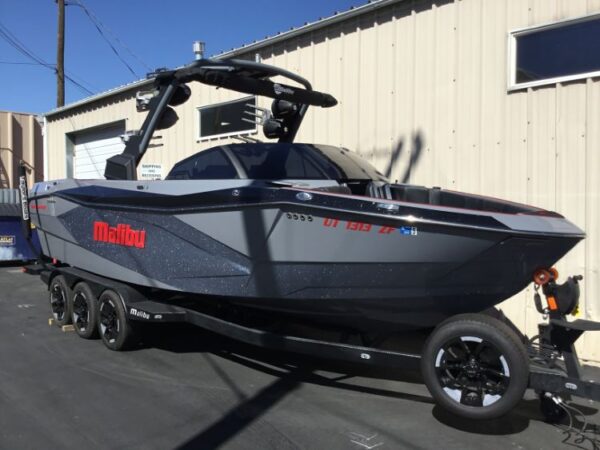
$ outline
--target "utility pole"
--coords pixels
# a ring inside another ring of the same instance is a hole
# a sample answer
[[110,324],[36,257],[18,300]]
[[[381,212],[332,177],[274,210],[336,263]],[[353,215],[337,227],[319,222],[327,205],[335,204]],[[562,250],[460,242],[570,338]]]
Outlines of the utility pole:
[[57,54],[56,74],[57,76],[57,107],[61,107],[64,106],[65,91],[64,72],[64,38],[65,16],[65,0],[56,0],[58,7],[58,31]]

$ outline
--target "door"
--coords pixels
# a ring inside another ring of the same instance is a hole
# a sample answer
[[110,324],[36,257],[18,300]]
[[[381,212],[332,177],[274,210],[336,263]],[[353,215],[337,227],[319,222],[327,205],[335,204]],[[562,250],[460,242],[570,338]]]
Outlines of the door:
[[74,143],[73,174],[74,178],[83,179],[103,179],[107,159],[123,151],[124,145],[120,137],[124,132],[124,128],[123,124],[119,124],[95,130],[79,133],[74,136]]

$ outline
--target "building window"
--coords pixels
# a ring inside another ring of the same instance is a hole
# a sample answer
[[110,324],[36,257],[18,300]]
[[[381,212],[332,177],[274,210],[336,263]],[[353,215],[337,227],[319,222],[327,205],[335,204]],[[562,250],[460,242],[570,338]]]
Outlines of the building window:
[[256,97],[247,97],[238,100],[205,106],[198,108],[199,114],[199,139],[202,140],[236,135],[253,133],[257,131],[257,127],[253,116],[245,113],[246,111],[253,112],[256,105]]
[[589,16],[513,31],[509,35],[509,90],[517,89],[591,77],[600,76],[600,13]]

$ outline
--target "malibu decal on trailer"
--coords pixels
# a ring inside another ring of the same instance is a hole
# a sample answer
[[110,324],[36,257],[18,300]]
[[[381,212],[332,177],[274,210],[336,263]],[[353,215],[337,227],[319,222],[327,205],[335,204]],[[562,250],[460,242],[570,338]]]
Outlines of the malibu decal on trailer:
[[129,224],[118,224],[112,228],[107,222],[97,221],[94,222],[93,237],[94,241],[102,242],[120,245],[129,247],[144,248],[145,244],[146,230],[133,230]]
[[14,235],[0,235],[0,246],[14,246],[16,241]]

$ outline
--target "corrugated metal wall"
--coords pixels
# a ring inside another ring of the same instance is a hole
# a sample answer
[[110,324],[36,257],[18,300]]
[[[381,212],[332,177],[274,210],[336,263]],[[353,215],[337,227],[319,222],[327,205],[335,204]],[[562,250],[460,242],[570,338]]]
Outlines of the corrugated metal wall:
[[[600,11],[600,0],[461,0],[432,2],[428,1],[406,1],[260,50],[263,62],[285,67],[310,79],[316,89],[332,93],[341,103],[331,110],[311,109],[297,140],[341,145],[358,151],[394,180],[467,191],[528,203],[560,212],[588,232],[588,238],[557,265],[562,274],[584,274],[583,311],[585,318],[600,319],[600,80],[585,80],[507,93],[507,32],[513,29]],[[181,122],[171,130],[161,132],[165,145],[149,151],[143,162],[162,163],[168,169],[174,162],[200,149],[226,141],[199,143],[195,107],[238,97],[228,92],[195,85],[191,101],[177,108]],[[50,178],[64,177],[64,133],[122,119],[128,119],[128,129],[138,127],[142,119],[132,100],[122,96],[114,103],[96,106],[72,116],[49,122]],[[539,317],[532,302],[531,288],[500,306],[526,332],[533,333]],[[579,350],[584,358],[600,362],[600,336],[586,335]]]
[[43,148],[41,127],[33,115],[12,112],[0,111],[0,189],[14,188],[18,187],[19,170],[18,165],[21,159],[34,168],[28,179],[28,183],[43,179]]

